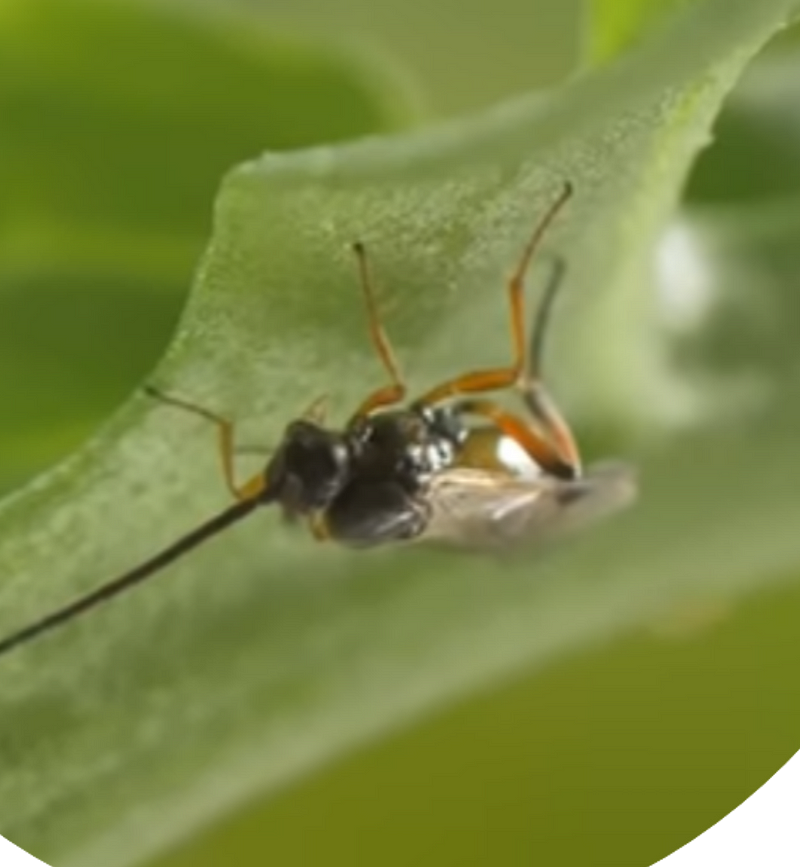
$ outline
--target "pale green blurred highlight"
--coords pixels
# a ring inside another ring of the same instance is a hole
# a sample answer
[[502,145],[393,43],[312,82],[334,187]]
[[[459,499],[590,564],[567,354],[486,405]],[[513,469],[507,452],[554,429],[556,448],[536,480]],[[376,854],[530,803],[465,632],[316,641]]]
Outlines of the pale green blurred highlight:
[[572,72],[579,60],[583,0],[437,0],[436,4],[417,0],[373,3],[368,0],[257,0],[215,0],[223,4],[230,2],[261,10],[280,26],[325,36],[344,36],[355,43],[364,42],[378,46],[405,71],[421,92],[432,116],[447,116],[482,108],[504,98],[554,83]]
[[586,17],[583,45],[584,58],[587,63],[594,65],[607,62],[620,54],[657,25],[668,13],[687,0],[587,0],[587,5],[591,10],[591,14]]

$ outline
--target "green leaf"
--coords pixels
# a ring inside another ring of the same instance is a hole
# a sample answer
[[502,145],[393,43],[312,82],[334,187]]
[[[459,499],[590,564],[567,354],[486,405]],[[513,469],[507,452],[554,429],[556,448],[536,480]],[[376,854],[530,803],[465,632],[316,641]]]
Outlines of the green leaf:
[[586,13],[587,23],[585,37],[585,47],[586,59],[594,65],[609,61],[627,49],[664,18],[666,12],[674,10],[688,0],[589,0],[586,4]]
[[117,0],[10,0],[0,8],[0,122],[0,293],[0,368],[26,371],[25,379],[0,377],[0,404],[4,409],[0,448],[6,457],[0,475],[1,490],[76,447],[125,396],[163,352],[210,229],[211,203],[221,175],[232,165],[267,148],[288,149],[395,129],[412,117],[404,90],[361,50],[322,47],[271,33],[259,16]]
[[[565,177],[574,181],[578,195],[548,243],[567,257],[570,269],[549,364],[555,390],[577,421],[590,457],[599,455],[600,433],[641,465],[641,503],[623,517],[546,553],[504,563],[419,549],[352,553],[313,543],[266,512],[208,545],[148,586],[56,636],[0,661],[2,721],[0,800],[5,836],[50,862],[111,867],[153,855],[256,793],[275,789],[345,750],[477,687],[678,610],[730,600],[797,573],[796,407],[782,398],[795,380],[788,372],[759,403],[708,403],[708,380],[720,374],[717,354],[696,353],[694,377],[679,376],[670,353],[673,337],[652,286],[652,253],[723,98],[745,64],[795,9],[790,0],[699,0],[684,7],[616,63],[545,96],[527,98],[438,129],[285,155],[269,154],[229,174],[217,204],[214,234],[176,340],[155,378],[160,385],[243,420],[242,441],[274,444],[284,423],[320,392],[330,392],[339,420],[382,377],[367,340],[347,243],[358,236],[368,243],[388,311],[387,323],[414,390],[468,366],[497,363],[509,353],[502,281],[535,221]],[[1,625],[7,631],[137,562],[225,504],[210,430],[200,421],[136,397],[80,454],[6,504],[0,516]],[[699,336],[711,335],[724,318],[708,313]],[[783,291],[766,294],[768,308],[785,303]],[[695,414],[699,397],[714,411],[710,418]]]

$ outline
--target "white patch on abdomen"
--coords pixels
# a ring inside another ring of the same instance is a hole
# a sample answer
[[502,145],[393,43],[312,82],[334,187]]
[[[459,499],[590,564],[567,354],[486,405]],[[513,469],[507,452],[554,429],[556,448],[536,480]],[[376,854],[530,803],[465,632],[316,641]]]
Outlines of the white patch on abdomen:
[[512,474],[524,479],[536,479],[545,474],[542,468],[525,450],[517,441],[509,437],[501,436],[497,442],[497,457],[499,462]]

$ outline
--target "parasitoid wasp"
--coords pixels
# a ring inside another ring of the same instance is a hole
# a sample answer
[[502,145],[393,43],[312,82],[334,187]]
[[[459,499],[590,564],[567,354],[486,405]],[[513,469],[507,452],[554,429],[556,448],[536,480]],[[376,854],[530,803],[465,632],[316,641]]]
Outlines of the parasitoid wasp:
[[[410,402],[390,341],[381,323],[365,248],[360,242],[353,245],[366,306],[371,341],[390,381],[367,396],[342,428],[325,427],[323,402],[317,400],[301,418],[291,421],[264,470],[241,486],[234,478],[235,424],[208,409],[148,387],[146,392],[161,402],[205,418],[216,426],[224,480],[233,496],[233,504],[140,565],[0,641],[0,655],[67,622],[149,578],[208,539],[265,505],[277,504],[288,518],[306,520],[314,537],[356,547],[422,540],[480,549],[499,549],[578,525],[629,503],[636,491],[630,467],[615,463],[601,464],[584,474],[575,438],[543,383],[541,372],[543,342],[552,304],[564,272],[563,259],[556,259],[536,315],[530,340],[525,340],[524,279],[531,260],[549,226],[573,193],[567,182],[535,228],[507,285],[511,317],[512,362],[508,366],[473,371],[443,382]],[[521,397],[528,414],[518,416],[483,395],[513,388]]]

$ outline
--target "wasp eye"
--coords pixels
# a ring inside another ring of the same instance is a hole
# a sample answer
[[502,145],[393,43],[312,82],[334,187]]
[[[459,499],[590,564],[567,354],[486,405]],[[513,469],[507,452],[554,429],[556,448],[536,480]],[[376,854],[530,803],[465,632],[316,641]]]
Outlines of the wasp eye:
[[347,443],[341,435],[323,429],[309,422],[298,421],[292,423],[287,429],[282,446],[268,470],[270,482],[278,497],[289,510],[303,513],[323,508],[329,504],[341,490],[349,477],[350,463]]

